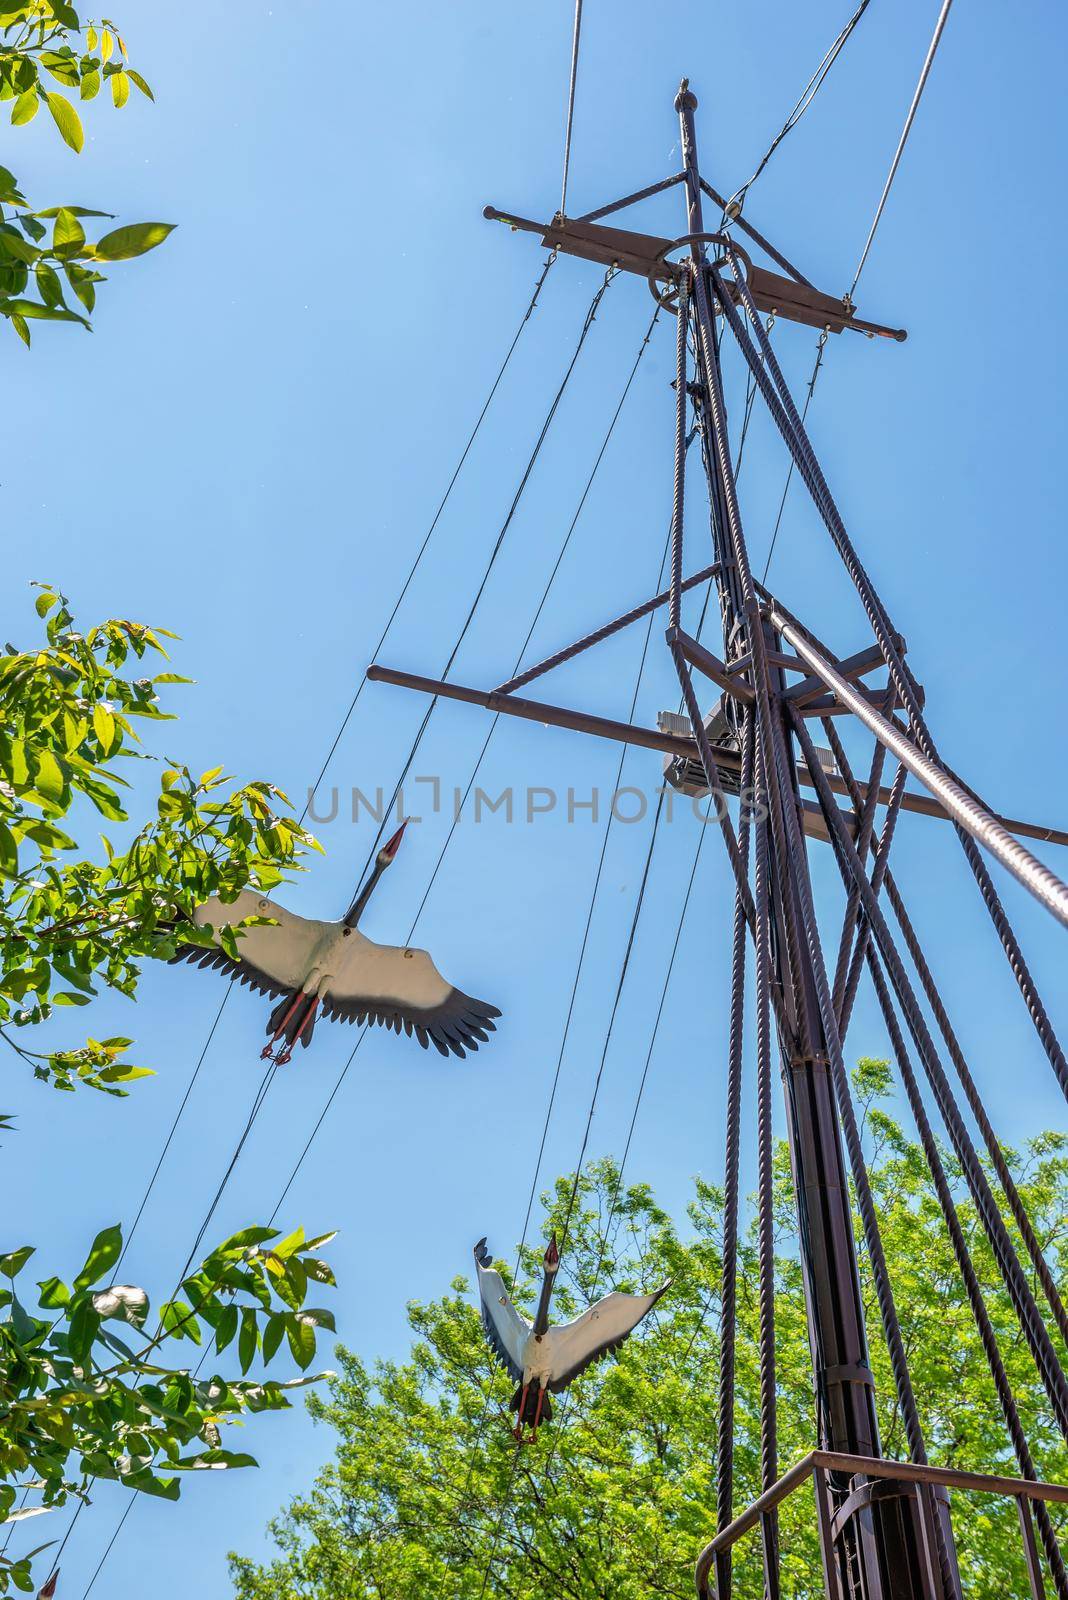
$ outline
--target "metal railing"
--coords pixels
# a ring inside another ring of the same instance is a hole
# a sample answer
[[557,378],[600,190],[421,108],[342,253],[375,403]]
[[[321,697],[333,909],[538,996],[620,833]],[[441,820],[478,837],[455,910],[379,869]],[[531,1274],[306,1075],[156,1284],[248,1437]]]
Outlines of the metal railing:
[[[830,1473],[863,1479],[889,1480],[915,1485],[917,1495],[929,1502],[933,1489],[952,1489],[1011,1498],[1016,1502],[1031,1600],[1047,1600],[1030,1501],[1068,1503],[1068,1486],[1008,1477],[816,1450],[804,1456],[705,1546],[696,1564],[696,1586],[700,1600],[716,1600],[711,1576],[714,1563],[809,1479],[813,1481],[827,1600],[849,1600],[842,1590],[833,1548],[838,1526],[850,1502],[834,1513],[827,1478]],[[933,1507],[928,1503],[926,1521],[931,1524]]]

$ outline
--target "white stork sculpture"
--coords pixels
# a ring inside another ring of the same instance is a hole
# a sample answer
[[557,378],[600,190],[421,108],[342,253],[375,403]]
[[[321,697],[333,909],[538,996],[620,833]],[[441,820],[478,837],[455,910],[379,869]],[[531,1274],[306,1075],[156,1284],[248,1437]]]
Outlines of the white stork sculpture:
[[[263,1058],[272,1058],[275,1044],[285,1041],[276,1061],[287,1063],[298,1040],[306,1047],[310,1042],[317,1012],[345,1022],[380,1024],[416,1037],[424,1049],[432,1042],[440,1053],[461,1056],[487,1040],[500,1010],[455,988],[442,977],[426,950],[375,944],[356,926],[381,876],[395,858],[407,821],[377,853],[374,868],[342,921],[318,921],[300,917],[250,888],[226,904],[214,896],[195,910],[194,922],[217,935],[213,946],[182,944],[172,960],[221,969],[257,991],[279,1000],[269,1019]],[[218,930],[227,924],[234,928],[249,918],[272,919],[263,925],[253,924],[239,931],[237,960],[219,945]]]
[[[513,1304],[500,1273],[494,1267],[483,1237],[475,1247],[483,1326],[489,1342],[502,1365],[519,1385],[509,1405],[518,1415],[513,1433],[518,1442],[534,1443],[540,1423],[551,1419],[552,1411],[548,1393],[559,1394],[591,1364],[619,1348],[670,1286],[670,1279],[651,1295],[632,1295],[613,1291],[571,1323],[550,1327],[548,1313],[560,1260],[555,1234],[545,1251],[543,1284],[533,1324]],[[523,1427],[529,1422],[531,1432],[524,1438]]]

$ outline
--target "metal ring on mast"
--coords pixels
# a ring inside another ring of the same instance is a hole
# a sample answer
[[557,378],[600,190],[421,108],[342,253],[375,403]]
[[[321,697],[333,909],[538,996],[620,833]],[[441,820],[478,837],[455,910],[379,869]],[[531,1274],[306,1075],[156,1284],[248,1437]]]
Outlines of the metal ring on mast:
[[[677,315],[677,276],[687,263],[674,264],[667,261],[667,255],[675,249],[698,244],[714,244],[725,248],[729,245],[736,255],[745,262],[747,273],[752,269],[752,261],[747,252],[724,233],[696,232],[676,237],[657,252],[654,265],[647,276],[651,294],[658,305],[672,314]],[[662,292],[657,288],[658,267],[669,277],[669,288]],[[672,284],[676,285],[674,299],[671,288]]]

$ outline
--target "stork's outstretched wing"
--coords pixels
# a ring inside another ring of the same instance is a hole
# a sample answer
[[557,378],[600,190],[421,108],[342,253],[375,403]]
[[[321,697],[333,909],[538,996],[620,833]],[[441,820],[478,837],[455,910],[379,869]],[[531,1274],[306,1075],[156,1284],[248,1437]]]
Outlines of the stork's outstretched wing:
[[271,918],[271,924],[246,928],[237,935],[240,956],[236,961],[220,946],[181,945],[171,962],[184,961],[204,967],[222,969],[258,992],[277,998],[289,993],[304,981],[317,949],[329,941],[337,924],[301,918],[253,889],[241,891],[233,902],[224,903],[214,896],[196,909],[195,918],[197,925],[215,930],[226,924],[234,926],[251,917]]
[[339,955],[334,955],[329,988],[322,1001],[325,1015],[356,1023],[379,1023],[417,1037],[424,1049],[432,1042],[443,1056],[451,1052],[461,1057],[487,1040],[501,1011],[489,1004],[473,998],[446,982],[425,950],[376,944],[354,928]]
[[492,1259],[486,1249],[486,1240],[482,1239],[475,1248],[481,1304],[481,1318],[488,1340],[503,1366],[515,1381],[523,1381],[523,1351],[531,1326],[513,1305],[500,1273],[490,1265]]
[[572,1323],[550,1328],[544,1337],[551,1346],[553,1376],[548,1386],[551,1392],[558,1393],[590,1365],[621,1346],[630,1333],[649,1312],[670,1285],[670,1280],[651,1295],[631,1295],[619,1292],[611,1293],[593,1306]]

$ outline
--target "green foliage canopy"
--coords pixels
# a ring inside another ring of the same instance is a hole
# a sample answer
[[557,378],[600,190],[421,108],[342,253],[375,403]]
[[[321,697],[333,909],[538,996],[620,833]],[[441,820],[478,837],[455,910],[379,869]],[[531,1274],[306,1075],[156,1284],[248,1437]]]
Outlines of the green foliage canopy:
[[[698,1182],[685,1241],[644,1184],[618,1191],[619,1171],[607,1160],[584,1172],[555,1306],[558,1320],[576,1314],[610,1288],[648,1289],[670,1274],[674,1286],[616,1360],[593,1367],[556,1404],[556,1417],[515,1465],[507,1402],[514,1385],[491,1362],[466,1279],[457,1279],[442,1299],[408,1308],[414,1340],[408,1360],[368,1362],[345,1350],[328,1401],[313,1396],[310,1408],[338,1435],[335,1459],[271,1527],[280,1554],[266,1565],[235,1555],[231,1567],[239,1600],[349,1600],[372,1595],[448,1594],[452,1600],[498,1595],[514,1600],[646,1600],[655,1594],[693,1600],[693,1560],[714,1529],[722,1196]],[[988,1373],[919,1147],[909,1140],[885,1103],[886,1064],[865,1062],[859,1074],[877,1205],[933,1462],[1016,1475]],[[783,1147],[776,1158],[777,1326],[780,1471],[812,1447],[814,1411],[789,1162]],[[1013,1504],[957,1494],[952,1504],[966,1594],[977,1600],[1027,1592]],[[1050,1417],[976,1218],[962,1201],[961,1211],[1036,1457],[1045,1476],[1064,1482],[1068,1456]],[[760,1492],[757,1247],[750,1234],[740,1255],[735,1504],[738,1511]],[[1025,1198],[1051,1259],[1057,1262],[1068,1201],[1068,1139],[1048,1134],[1031,1144],[1021,1176]],[[802,1600],[823,1596],[810,1491],[806,1487],[782,1506],[783,1593]],[[870,1277],[864,1277],[885,1454],[907,1454]],[[763,1596],[758,1535],[737,1546],[735,1593],[744,1600]],[[524,1251],[516,1296],[530,1308],[539,1274],[541,1246]],[[560,1179],[548,1201],[547,1231],[562,1224],[570,1181]]]

